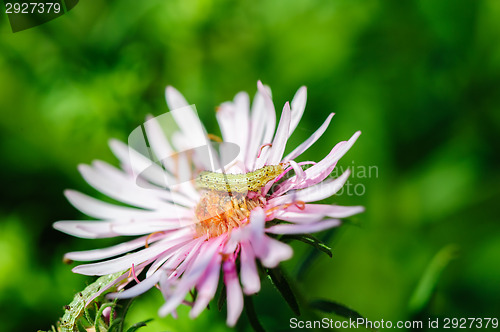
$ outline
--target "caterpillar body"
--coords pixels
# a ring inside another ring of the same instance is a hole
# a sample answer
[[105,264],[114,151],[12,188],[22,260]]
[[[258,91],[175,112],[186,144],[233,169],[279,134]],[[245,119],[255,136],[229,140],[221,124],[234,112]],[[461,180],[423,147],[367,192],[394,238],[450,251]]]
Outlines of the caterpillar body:
[[[82,291],[76,294],[73,300],[70,304],[65,306],[65,313],[59,323],[59,330],[62,332],[71,332],[78,331],[76,324],[78,319],[82,316],[85,310],[85,305],[87,300],[96,293],[103,287],[104,287],[115,280],[127,271],[123,271],[112,274],[103,276],[99,278],[93,283],[88,286]],[[110,291],[114,291],[114,286],[111,290],[107,290],[106,293]]]
[[216,191],[220,191],[240,193],[244,193],[249,191],[256,192],[265,185],[279,176],[284,170],[284,164],[279,164],[277,165],[269,165],[245,174],[228,174],[206,171],[200,173],[196,180],[196,184],[198,188]]

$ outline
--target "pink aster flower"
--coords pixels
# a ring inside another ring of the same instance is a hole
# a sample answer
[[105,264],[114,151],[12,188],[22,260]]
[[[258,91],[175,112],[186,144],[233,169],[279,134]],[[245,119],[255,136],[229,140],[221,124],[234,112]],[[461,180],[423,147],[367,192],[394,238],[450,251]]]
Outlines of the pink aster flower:
[[[178,91],[171,87],[166,88],[166,99],[179,130],[169,141],[156,118],[151,118],[143,126],[153,155],[145,156],[120,141],[110,140],[111,149],[121,162],[120,170],[100,160],[79,167],[81,174],[90,185],[107,196],[130,206],[108,203],[72,190],[65,191],[66,198],[80,211],[99,220],[89,221],[60,221],[53,224],[56,229],[81,238],[103,238],[121,236],[142,236],[109,248],[67,253],[64,258],[80,261],[101,261],[74,267],[73,271],[86,275],[105,275],[122,271],[128,271],[113,283],[135,280],[136,284],[113,296],[120,298],[134,297],[155,286],[160,289],[166,301],[158,311],[161,316],[175,313],[176,308],[182,303],[191,305],[190,317],[197,317],[214,297],[220,276],[225,282],[227,298],[227,325],[234,326],[243,310],[243,294],[255,294],[261,288],[256,259],[265,267],[272,268],[293,255],[290,246],[276,239],[276,235],[312,233],[338,226],[341,219],[362,212],[364,208],[312,203],[332,196],[343,186],[349,175],[349,169],[336,179],[329,177],[337,162],[352,146],[361,133],[357,131],[350,139],[336,144],[328,155],[318,162],[297,162],[303,152],[316,142],[326,130],[333,116],[329,114],[323,124],[305,141],[284,157],[284,152],[288,139],[296,128],[304,112],[306,101],[306,87],[300,87],[290,104],[286,103],[276,129],[276,114],[269,90],[258,81],[258,91],[251,106],[247,93],[238,93],[233,101],[224,103],[218,108],[217,115],[224,143],[233,143],[239,148],[234,158],[223,167],[228,188],[222,191],[219,182],[221,170],[198,177],[198,182],[181,180],[196,178],[200,172],[210,169],[204,161],[196,156],[198,148],[207,146],[207,134],[196,114]],[[194,303],[188,303],[185,298],[193,288],[198,291]],[[242,190],[242,183],[248,182],[247,190]],[[304,171],[303,164],[312,164]],[[196,151],[191,153],[174,153],[183,151]],[[165,181],[171,184],[165,189]],[[239,259],[239,271],[236,263]]]

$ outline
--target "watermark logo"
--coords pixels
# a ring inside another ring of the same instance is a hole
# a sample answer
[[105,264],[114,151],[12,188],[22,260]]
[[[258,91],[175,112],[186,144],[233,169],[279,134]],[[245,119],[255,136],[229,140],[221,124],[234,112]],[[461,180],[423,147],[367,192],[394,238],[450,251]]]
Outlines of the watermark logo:
[[7,14],[10,24],[13,33],[21,31],[43,24],[61,16],[73,8],[78,4],[78,0],[8,0],[4,0],[4,13]]
[[366,184],[362,182],[358,182],[368,179],[379,178],[379,171],[377,166],[373,165],[366,166],[364,165],[356,165],[354,160],[352,161],[350,166],[345,167],[341,166],[337,166],[329,176],[333,178],[337,178],[346,171],[350,171],[350,176],[342,188],[338,191],[336,195],[359,196],[363,196],[366,192]]
[[[225,167],[233,162],[239,155],[241,150],[238,145],[230,142],[214,142],[210,140],[198,116],[195,105],[191,105],[175,109],[169,112],[148,120],[142,125],[133,130],[128,138],[130,169],[135,178],[136,184],[140,189],[165,189],[169,200],[175,205],[185,206],[186,199],[184,195],[189,193],[193,181],[198,178],[200,169],[222,175]],[[228,185],[226,191],[222,190],[217,193],[217,201],[232,201],[234,188],[228,183],[221,183]],[[203,218],[208,219],[219,216],[219,210],[223,213],[224,207],[218,210],[209,210],[205,211]],[[183,221],[182,215],[178,214],[176,219]],[[172,211],[182,212],[180,210],[172,209]],[[219,181],[224,182],[228,177]]]

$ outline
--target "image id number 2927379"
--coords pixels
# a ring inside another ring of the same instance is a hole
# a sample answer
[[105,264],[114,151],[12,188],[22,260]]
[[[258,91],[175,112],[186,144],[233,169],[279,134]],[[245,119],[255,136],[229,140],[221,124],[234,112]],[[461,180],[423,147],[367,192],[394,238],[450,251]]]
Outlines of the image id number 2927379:
[[39,14],[60,13],[61,9],[61,4],[57,2],[5,2],[6,14],[34,14],[38,13]]

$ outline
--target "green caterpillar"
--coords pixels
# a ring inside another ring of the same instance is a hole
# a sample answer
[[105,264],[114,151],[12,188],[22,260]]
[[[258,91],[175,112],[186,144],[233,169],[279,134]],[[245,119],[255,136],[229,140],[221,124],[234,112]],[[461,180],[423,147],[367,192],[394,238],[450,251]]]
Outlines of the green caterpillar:
[[196,180],[197,188],[217,191],[244,193],[249,191],[256,192],[265,185],[279,176],[284,170],[284,164],[279,164],[277,165],[269,165],[245,174],[228,174],[205,171],[200,173]]
[[[78,331],[76,325],[76,321],[83,315],[85,308],[85,304],[88,299],[102,288],[115,280],[126,272],[126,271],[116,273],[100,277],[93,283],[88,286],[82,291],[76,294],[73,300],[70,304],[65,306],[66,311],[63,317],[61,318],[59,327],[61,332],[69,332]],[[115,290],[113,286],[113,289],[106,292]]]

